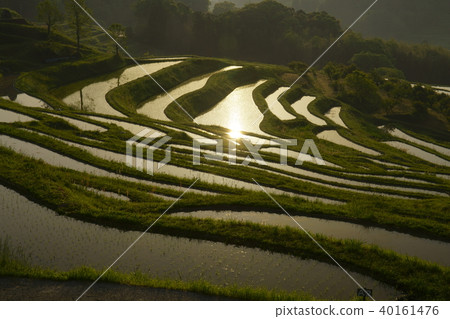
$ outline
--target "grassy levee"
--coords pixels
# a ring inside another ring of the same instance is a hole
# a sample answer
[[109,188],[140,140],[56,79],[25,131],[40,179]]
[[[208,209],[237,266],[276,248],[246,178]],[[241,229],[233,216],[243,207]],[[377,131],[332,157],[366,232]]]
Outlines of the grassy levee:
[[[43,125],[37,123],[31,124],[20,124],[18,125],[76,142],[124,154],[124,142],[133,135],[115,126],[89,120],[89,122],[110,128],[108,132],[99,135],[92,132],[82,132],[72,127],[63,120],[46,116],[45,113],[17,106],[13,103],[5,101],[0,103],[5,107],[34,117],[43,120]],[[273,186],[273,175],[268,175],[273,173],[286,175],[277,178],[276,186],[289,191],[297,192],[298,184],[288,178],[283,170],[268,167],[264,174],[250,169],[256,167],[253,163],[247,168],[248,174],[241,169],[219,162],[210,165],[194,166],[190,163],[192,159],[188,150],[177,151],[173,159],[172,164],[192,169],[226,176],[241,180],[252,182],[251,177],[256,173],[258,177],[267,175],[269,179],[262,183]],[[422,180],[431,182],[432,184],[415,183],[414,181],[408,181],[384,180],[376,176],[349,176],[337,170],[332,170],[306,164],[302,168],[306,170],[316,171],[349,180],[374,183],[375,184],[407,187],[404,191],[396,191],[378,188],[374,191],[395,194],[402,194],[407,196],[423,198],[431,197],[412,192],[408,192],[407,188],[418,188],[446,193],[449,192],[448,182],[437,178],[410,174],[399,173],[398,176],[403,177],[418,178]],[[325,189],[321,186],[315,186],[308,183],[301,186],[303,194],[317,195],[328,198],[329,189]],[[188,141],[185,135],[178,132],[172,132],[167,127],[162,130],[174,137],[174,147],[179,143],[185,145]],[[345,188],[373,191],[369,186],[348,186],[338,182],[328,181],[326,184],[344,187]],[[102,136],[101,140],[108,143],[101,145],[78,138],[79,134],[96,139]],[[340,192],[338,198],[345,201],[353,200],[355,194]],[[320,178],[306,177],[300,174],[288,175],[299,179],[323,182]],[[276,155],[263,155],[270,161],[278,162]],[[70,129],[56,130],[51,128],[64,124]],[[111,170],[109,163],[103,160],[101,166]],[[155,154],[158,158],[164,156],[163,152],[156,152]],[[79,154],[73,157],[84,162],[86,158],[80,158]],[[295,159],[289,159],[290,165],[295,166]],[[88,162],[98,166],[98,160]],[[153,124],[149,126],[160,129],[158,125]],[[72,151],[62,153],[72,156]],[[76,134],[72,134],[71,129],[75,129]],[[20,137],[23,133],[14,133]],[[376,173],[376,171],[366,173]]]
[[[383,221],[384,213],[379,216],[380,210],[375,202],[384,200],[370,195],[357,194],[347,191],[335,190],[331,193],[328,187],[319,186],[286,177],[273,175],[270,170],[266,172],[253,170],[249,167],[245,170],[230,166],[225,163],[217,163],[213,165],[203,165],[195,167],[191,164],[192,158],[187,152],[185,156],[174,154],[172,164],[184,167],[230,177],[252,183],[252,178],[257,176],[259,183],[296,193],[315,195],[345,201],[349,203],[359,203],[365,210],[376,210],[375,217],[368,213],[363,219],[369,219],[390,227],[395,224],[390,217]],[[131,137],[131,134],[118,128],[112,128],[107,132],[100,134],[79,131],[60,119],[55,119],[33,109],[16,107],[29,115],[42,119],[42,123],[34,122],[27,124],[15,124],[15,126],[23,127],[38,131],[72,141],[116,152],[120,154],[124,153],[124,141]],[[84,151],[80,152],[78,148],[68,146],[63,143],[20,130],[12,130],[11,126],[5,125],[1,132],[38,144],[75,159],[114,172],[118,172],[146,180],[150,176],[127,167],[122,164],[110,162],[96,157]],[[429,223],[423,222],[428,227],[422,227],[416,221],[403,221],[401,219],[396,221],[409,231],[416,228],[419,232],[428,233],[436,233],[443,234],[442,229],[436,226],[430,227]],[[157,174],[151,180],[177,185],[189,185],[192,180],[186,179],[180,179],[173,176]],[[198,186],[203,189],[209,189],[221,192],[237,194],[242,192],[241,190],[198,182]],[[445,192],[449,187],[442,184],[426,186],[413,183],[395,183],[391,184],[398,184],[402,186],[417,187]],[[422,211],[416,212],[416,205],[405,205],[399,203],[409,203],[409,201],[395,199],[399,207],[407,207],[411,210],[407,213],[401,214],[415,217],[427,215]],[[81,139],[79,134],[96,139],[101,138],[100,143]],[[446,198],[429,198],[430,202],[440,200],[444,203],[448,202]],[[442,207],[438,205],[435,209],[434,215],[441,216],[440,212]],[[164,157],[164,152],[155,152],[156,158]],[[15,104],[3,100],[2,104],[9,107]],[[387,193],[397,194],[396,191],[378,190]],[[354,216],[360,215],[355,205]],[[397,212],[394,208],[388,208],[389,213]],[[366,176],[353,179],[364,181]],[[417,198],[418,194],[406,194]],[[426,210],[432,209],[433,206],[426,206]],[[352,187],[359,189],[368,189],[359,187]],[[371,182],[377,178],[370,178]],[[379,180],[382,184],[387,182]],[[431,196],[419,196],[428,198]]]
[[176,100],[187,112],[182,111],[175,102],[171,103],[165,110],[166,115],[175,122],[193,122],[186,112],[194,118],[209,111],[235,89],[239,87],[254,83],[261,79],[270,78],[278,78],[286,69],[280,66],[250,63],[239,63],[239,65],[244,64],[243,68],[220,73],[213,75],[202,89],[189,93]]
[[[346,168],[357,170],[358,166],[373,169],[380,169],[377,165],[366,160],[359,161],[362,156],[395,163],[400,162],[427,172],[447,170],[446,168],[423,161],[418,161],[416,157],[397,150],[380,142],[391,140],[401,140],[393,137],[378,128],[379,122],[371,117],[346,104],[327,97],[320,92],[308,85],[301,87],[296,85],[285,94],[280,102],[291,111],[291,104],[304,95],[311,95],[317,97],[308,107],[311,113],[321,118],[327,122],[327,126],[315,126],[299,115],[296,120],[286,121],[281,121],[270,112],[266,112],[261,128],[267,133],[290,138],[314,139],[324,159]],[[357,144],[380,152],[382,156],[375,156],[363,154],[355,150],[326,141],[317,139],[316,134],[329,129],[337,130],[340,135]],[[350,130],[344,129],[322,115],[333,106],[342,106],[341,116]],[[268,95],[273,84],[267,84],[257,88],[253,94],[256,103],[262,112],[268,107],[264,97]],[[299,151],[302,144],[289,148]],[[325,172],[324,168],[315,167],[314,170]],[[368,173],[369,171],[362,169],[360,173]],[[438,152],[430,151],[439,156]],[[420,146],[418,147],[428,151],[427,149]],[[441,157],[448,158],[442,154]]]
[[235,88],[256,82],[261,76],[261,72],[259,72],[253,67],[249,66],[241,69],[232,70],[227,72],[223,72],[213,75],[202,89],[189,93],[176,100],[186,111],[181,110],[179,106],[174,102],[168,105],[165,111],[166,115],[174,122],[192,122],[191,116],[194,118],[208,111],[234,90]]
[[152,75],[153,79],[147,76],[141,78],[118,87],[108,92],[106,96],[107,102],[117,110],[125,114],[130,115],[135,114],[137,109],[145,102],[165,92],[161,88],[168,91],[182,83],[198,76],[215,71],[228,65],[226,62],[218,59],[200,58],[193,58],[165,69],[159,71]]
[[[118,216],[123,216],[121,222],[126,225],[129,220],[133,220],[133,214],[145,215],[150,213],[163,212],[166,202],[159,198],[152,197],[153,193],[175,197],[179,195],[178,191],[118,180],[91,176],[87,174],[56,168],[39,161],[33,160],[2,148],[1,157],[6,163],[0,171],[0,178],[2,182],[31,196],[38,201],[62,214],[74,214],[100,224],[107,223]],[[277,200],[294,215],[303,215],[328,219],[333,219],[371,226],[377,226],[430,238],[436,238],[449,241],[450,229],[447,213],[450,203],[448,199],[409,200],[391,199],[387,201],[381,197],[353,194],[350,202],[345,205],[329,205],[307,201],[289,196],[276,196]],[[188,211],[205,209],[222,210],[226,209],[247,210],[259,210],[280,213],[278,208],[265,194],[198,182],[196,188],[218,191],[221,195],[212,196],[187,193],[182,202],[178,204],[176,210]],[[80,190],[72,186],[72,182],[78,185],[98,185],[108,190],[122,194],[133,194],[135,202],[125,202],[109,206],[110,199],[103,204],[94,201],[87,195],[76,195],[73,199],[71,194],[80,194]],[[102,167],[90,154],[67,146],[65,151],[61,152],[60,142],[53,142],[51,148],[56,151],[70,156],[72,150],[82,157],[87,159],[89,164]],[[156,175],[151,178],[156,182],[167,183],[187,187],[193,181],[164,175]],[[144,179],[136,170],[127,172],[124,167],[112,163],[104,169],[133,176]],[[76,213],[80,202],[87,210],[85,215]],[[62,193],[53,191],[61,187],[66,190]],[[258,180],[265,182],[267,180],[259,175]],[[30,135],[30,133],[21,131],[21,135]],[[116,212],[114,216],[109,216],[112,210]],[[32,143],[42,144],[47,147],[42,141]],[[64,201],[60,197],[61,193],[65,196]],[[433,216],[428,212],[433,210]],[[6,162],[9,157],[12,161]],[[68,185],[61,181],[67,181]]]
[[[355,194],[351,194],[351,189],[337,192],[330,196],[328,188],[312,184],[305,181],[290,178],[291,175],[278,176],[272,174],[283,171],[276,169],[271,169],[264,171],[253,169],[253,164],[248,167],[244,170],[240,167],[228,165],[226,162],[218,162],[213,165],[206,165],[196,166],[191,163],[192,157],[191,155],[180,153],[174,153],[170,164],[217,175],[221,175],[227,177],[252,183],[252,177],[258,176],[258,180],[262,185],[275,186],[279,189],[295,193],[315,196],[319,196],[336,200],[347,201],[353,200]],[[68,147],[64,143],[50,140],[46,137],[42,137],[26,132],[8,129],[5,131],[1,129],[5,133],[22,139],[29,140],[33,143],[49,148],[53,149],[62,154],[83,162],[114,172],[121,172],[125,174],[139,178],[148,179],[148,175],[137,171],[127,167],[122,163],[114,163],[94,156],[84,151],[80,153],[76,147]],[[102,145],[78,139],[77,142],[99,148],[115,152],[121,155],[125,153],[125,144],[122,140],[110,146]],[[22,126],[33,130],[37,130],[51,135],[66,138],[72,141],[71,137],[62,135],[54,130],[42,129],[43,127],[35,124]],[[199,182],[198,186],[204,189],[212,189],[230,193],[235,193],[239,190],[228,187],[223,188],[216,185]],[[173,176],[161,174],[157,174],[151,178],[155,181],[177,185],[177,178]],[[431,196],[388,190],[383,190],[384,193],[393,193],[391,194],[403,193],[407,196],[422,198],[427,198]],[[51,119],[46,125],[60,125],[65,122],[61,120]],[[161,160],[164,156],[164,152],[160,150],[155,152],[155,159]],[[370,188],[356,186],[352,188],[370,190]],[[318,179],[310,177],[305,179],[314,181]],[[183,184],[189,183],[189,179],[184,179]],[[368,198],[371,195],[361,195],[359,196]],[[434,189],[438,186],[428,186],[428,188]],[[333,185],[337,184],[333,182],[327,183]],[[410,183],[412,188],[415,185]]]
[[115,55],[97,55],[90,58],[73,62],[63,63],[33,71],[23,74],[17,79],[16,84],[17,88],[31,95],[42,99],[54,108],[58,109],[65,108],[65,104],[53,95],[51,91],[60,87],[73,82],[109,73],[124,67],[128,62]]
[[[212,296],[216,296],[228,299],[240,300],[269,301],[290,301],[317,300],[312,296],[303,292],[288,292],[280,290],[272,290],[247,286],[230,285],[226,286],[218,286],[202,280],[192,281],[187,281],[168,279],[161,279],[149,276],[140,272],[123,273],[110,269],[101,279],[102,282],[107,282],[142,287],[146,287],[167,289],[193,292]],[[44,268],[30,266],[19,253],[14,252],[9,249],[7,241],[0,239],[0,276],[23,277],[35,279],[65,281],[73,280],[82,281],[87,281],[87,285],[97,279],[101,275],[103,271],[88,267],[82,267],[63,272]],[[73,296],[74,299],[79,296]]]
[[[45,201],[62,214],[91,222],[127,230],[143,230],[161,214],[148,211],[163,210],[168,206],[169,202],[157,201],[142,203],[125,203],[112,199],[106,199],[99,201],[97,196],[89,196],[77,187],[71,186],[73,174],[66,170],[53,168],[33,160],[24,158],[21,162],[8,163],[8,166],[22,166],[7,176],[4,175],[6,168],[1,168],[2,184],[5,178],[11,183],[22,181],[20,192],[29,195],[28,189],[39,193],[32,199],[41,202]],[[449,298],[449,292],[446,284],[450,279],[449,269],[417,259],[405,257],[376,247],[351,240],[336,240],[315,234],[316,239],[347,269],[370,275],[375,279],[382,281],[406,293],[410,300],[445,300]],[[332,262],[302,231],[288,227],[274,227],[242,222],[203,220],[165,216],[152,228],[152,232],[183,237],[216,241],[225,243],[259,248],[270,251],[294,255],[299,257],[315,259],[332,264]],[[185,202],[203,201],[200,195],[183,198],[173,209],[179,210]],[[11,159],[17,156],[7,156]],[[46,181],[41,177],[46,175]],[[212,200],[206,196],[205,200]]]

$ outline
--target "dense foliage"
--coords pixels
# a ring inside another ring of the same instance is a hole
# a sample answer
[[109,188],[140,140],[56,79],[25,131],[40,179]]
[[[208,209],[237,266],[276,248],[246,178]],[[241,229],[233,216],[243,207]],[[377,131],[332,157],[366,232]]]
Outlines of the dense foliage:
[[[228,2],[228,8],[217,8],[215,14],[204,12],[210,1],[201,0],[189,2],[189,6],[194,7],[195,11],[182,3],[171,0],[136,0],[132,2],[120,0],[108,1],[107,6],[104,0],[86,0],[86,4],[92,11],[97,19],[105,25],[120,23],[126,27],[130,48],[135,50],[135,54],[146,52],[153,54],[193,54],[283,64],[293,61],[302,61],[309,65],[341,34],[343,30],[338,20],[325,12],[316,12],[306,13],[301,10],[297,11],[273,0],[267,0],[238,9],[234,8]],[[349,31],[320,61],[318,66],[323,66],[329,61],[348,64],[354,64],[364,71],[371,71],[377,68],[381,73],[396,74],[403,74],[408,80],[443,84],[450,84],[450,54],[448,50],[423,44],[413,45],[378,39],[365,39],[361,35]],[[25,5],[21,0],[11,6],[23,13],[31,14],[29,7],[36,1],[32,0]]]

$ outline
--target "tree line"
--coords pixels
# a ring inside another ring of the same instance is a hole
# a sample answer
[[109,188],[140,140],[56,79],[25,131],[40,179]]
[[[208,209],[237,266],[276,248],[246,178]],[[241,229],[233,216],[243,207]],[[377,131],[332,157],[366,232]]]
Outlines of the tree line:
[[[291,8],[272,0],[266,0],[238,9],[229,2],[224,4],[212,13],[195,11],[182,3],[171,0],[136,0],[130,5],[129,1],[117,0],[78,0],[80,4],[104,25],[110,25],[110,32],[116,40],[122,42],[127,38],[130,43],[137,44],[146,51],[155,54],[191,54],[283,64],[298,60],[310,65],[343,31],[339,21],[325,12],[313,12],[309,13]],[[431,83],[450,84],[450,54],[448,50],[424,44],[414,45],[378,39],[367,39],[356,33],[349,32],[319,61],[318,68],[331,61],[338,63],[353,64],[365,71],[376,70],[390,74],[403,75],[410,80]],[[65,11],[66,20],[71,26],[79,47],[81,38],[86,29],[87,17],[72,0],[44,0],[36,5],[39,18],[46,24],[50,34],[52,26],[62,17],[61,12]],[[126,1],[127,7],[122,13],[116,12]],[[122,21],[127,21],[126,27],[121,25]],[[19,3],[23,0],[13,0]]]
[[[325,12],[306,12],[287,7],[273,0],[265,0],[261,2],[247,5],[240,9],[233,8],[219,14],[194,12],[182,4],[168,0],[139,0],[135,4],[134,40],[146,44],[150,52],[205,55],[283,64],[293,61],[302,61],[308,64],[312,63],[343,31],[338,20]],[[367,39],[356,33],[349,31],[321,60],[318,66],[323,66],[330,61],[348,64],[354,64],[366,71],[383,68],[387,73],[396,74],[400,70],[409,80],[445,84],[450,84],[450,54],[448,50],[424,44],[414,45],[378,39]]]

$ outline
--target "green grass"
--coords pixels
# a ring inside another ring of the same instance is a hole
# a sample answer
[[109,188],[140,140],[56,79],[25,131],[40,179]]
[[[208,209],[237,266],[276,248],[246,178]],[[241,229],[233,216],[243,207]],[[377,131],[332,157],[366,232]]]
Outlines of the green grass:
[[[297,213],[315,216],[323,216],[327,218],[348,220],[359,223],[377,225],[387,228],[401,230],[411,233],[442,238],[449,238],[449,230],[445,223],[449,219],[446,215],[450,201],[446,198],[432,198],[416,201],[396,199],[385,200],[385,198],[336,190],[330,198],[347,201],[347,205],[329,205],[306,202],[298,198],[282,197],[282,203]],[[52,128],[53,124],[61,125],[66,122],[60,120],[50,119],[42,113],[31,109],[26,113],[37,118],[42,118],[43,123],[17,124],[18,125],[76,142],[106,149],[120,153],[124,153],[124,140],[132,136],[123,131],[114,130],[101,134],[83,134],[89,137],[98,138],[104,135],[99,143],[83,140],[78,135],[83,133],[74,128],[63,130]],[[113,172],[117,172],[143,179],[149,179],[149,175],[137,171],[120,164],[108,162],[60,142],[19,130],[12,129],[10,125],[2,125],[0,129],[3,133],[38,144],[75,159]],[[252,182],[251,177],[257,176],[258,181],[262,184],[294,192],[301,188],[302,193],[330,197],[328,188],[281,177],[276,179],[268,172],[241,170],[237,168],[232,169],[228,168],[228,164],[218,164],[213,166],[199,166],[206,172],[225,174],[227,176]],[[252,192],[198,182],[195,187],[225,194],[236,194],[235,198],[218,198],[186,204],[185,208],[209,206],[224,207],[229,206],[249,207],[274,208],[273,204],[263,196],[255,196]],[[192,179],[181,179],[171,176],[157,174],[150,179],[159,182],[187,186],[192,183]],[[191,154],[182,155],[174,154],[173,164],[193,168],[189,161]],[[10,106],[14,103],[1,102],[5,105]],[[429,213],[430,209],[434,212],[431,217]],[[443,186],[435,186],[441,190]],[[416,186],[411,182],[411,187]]]
[[[42,28],[6,26],[7,30],[2,25],[1,38],[9,40],[10,44],[0,46],[0,54],[9,58],[0,62],[0,74],[32,70],[20,76],[16,84],[18,88],[49,103],[63,115],[85,120],[109,129],[103,133],[80,131],[63,120],[52,118],[47,114],[54,112],[26,108],[0,99],[0,107],[30,115],[38,120],[30,123],[0,124],[0,134],[5,134],[37,144],[77,160],[109,171],[160,183],[187,187],[194,180],[158,174],[152,177],[121,164],[107,161],[53,139],[19,130],[25,128],[67,140],[123,154],[125,142],[132,134],[116,126],[80,117],[87,112],[70,110],[60,99],[88,83],[109,78],[122,71],[130,62],[114,56],[98,54],[95,50],[86,48],[82,59],[50,66],[42,64],[42,59],[53,56],[62,56],[73,50],[73,41],[57,34],[47,41]],[[344,169],[322,167],[305,162],[301,169],[357,181],[426,189],[450,193],[450,182],[423,173],[450,173],[450,169],[429,164],[380,142],[395,139],[376,127],[393,119],[383,115],[368,115],[338,100],[332,84],[321,71],[312,70],[280,100],[287,110],[296,115],[290,105],[305,94],[318,97],[309,107],[310,111],[328,122],[326,127],[316,127],[299,115],[295,120],[283,122],[267,111],[261,126],[265,132],[286,138],[297,138],[300,144],[293,149],[299,151],[304,139],[313,138],[325,160],[338,164]],[[179,191],[90,175],[50,166],[0,147],[0,182],[33,200],[62,214],[90,222],[127,230],[143,230],[171,204],[151,194],[178,197]],[[399,231],[424,237],[450,241],[450,198],[384,190],[380,192],[416,197],[410,200],[360,194],[351,191],[333,189],[293,179],[296,175],[279,176],[276,169],[258,170],[251,165],[245,169],[219,162],[193,167],[191,151],[173,152],[171,164],[253,183],[253,176],[263,185],[301,194],[314,195],[342,201],[344,205],[330,205],[308,202],[298,198],[286,196],[274,196],[291,214],[338,220]],[[405,292],[409,299],[448,300],[449,269],[413,258],[409,258],[372,246],[353,241],[337,240],[323,236],[316,236],[326,249],[347,268],[370,276]],[[293,72],[286,67],[219,59],[196,57],[155,73],[153,77],[168,91],[193,79],[229,65],[243,65],[242,69],[214,75],[201,90],[182,97],[179,101],[190,114],[197,116],[209,110],[236,87],[265,79],[269,80],[254,91],[253,97],[261,112],[267,109],[266,97],[280,86],[289,86],[285,74]],[[215,241],[252,247],[331,262],[302,232],[290,228],[262,226],[249,223],[191,219],[166,216],[154,226],[154,231],[162,234]],[[171,211],[192,211],[202,209],[257,210],[280,214],[279,208],[263,193],[198,182],[196,188],[217,192],[217,197],[188,193]],[[172,136],[173,147],[192,144],[187,135],[162,126],[163,122],[151,120],[136,113],[136,109],[162,92],[159,86],[147,76],[109,91],[106,98],[114,108],[129,116],[126,121],[152,127]],[[184,289],[252,300],[286,298],[310,298],[242,288],[219,288],[203,282],[186,283],[148,278],[141,274],[123,274],[111,273],[112,281]],[[447,146],[448,134],[438,127],[432,129],[422,128],[416,117],[409,122],[406,116],[394,121],[394,125],[425,140]],[[348,140],[382,152],[381,156],[367,156],[351,149],[316,139],[316,134],[325,129],[335,129]],[[431,185],[383,179],[375,176],[348,176],[343,173],[387,174],[385,170],[366,158],[377,159],[410,166],[407,172],[388,172],[392,176],[415,178],[434,183]],[[169,117],[177,121],[168,125],[203,135],[173,103],[166,110]],[[48,274],[64,280],[75,278],[92,280],[99,273],[87,267],[69,272]],[[341,116],[351,131],[339,127],[323,115],[330,107],[342,105]],[[93,194],[76,185],[98,188],[128,196],[132,201],[126,202]],[[14,276],[15,267],[20,270],[17,275],[36,273],[38,277],[51,271],[23,269],[17,265],[8,270]],[[216,127],[199,126],[223,136],[226,130]],[[263,155],[266,160],[277,161],[277,155]],[[98,41],[98,34],[93,30],[90,41]],[[354,190],[372,190],[366,187],[351,186]],[[163,152],[155,152],[156,159],[162,159]],[[36,56],[36,60],[29,59],[28,55]],[[245,155],[240,147],[237,154]],[[93,138],[98,142],[82,139]]]
[[225,62],[214,59],[198,59],[194,58],[168,68],[161,70],[152,75],[153,79],[149,77],[144,77],[121,86],[110,91],[106,96],[107,101],[115,108],[125,114],[131,115],[146,101],[164,92],[161,87],[168,91],[183,82],[206,73],[215,71],[228,65]]
[[[125,203],[109,198],[98,201],[97,196],[88,196],[86,192],[72,185],[74,176],[88,181],[97,179],[87,175],[60,169],[39,165],[39,173],[33,167],[33,160],[22,159],[21,163],[29,171],[30,175],[20,170],[9,176],[5,176],[2,169],[1,182],[9,181],[8,187],[12,187],[26,194],[32,194],[33,198],[65,215],[100,224],[128,230],[143,230],[159,216],[169,203],[156,200],[138,203]],[[367,274],[373,278],[385,282],[406,293],[409,299],[422,299],[444,300],[449,297],[447,287],[441,283],[450,281],[448,268],[425,262],[415,258],[406,257],[369,245],[350,240],[337,240],[316,234],[317,239],[325,249],[347,269]],[[249,247],[255,247],[274,252],[289,254],[304,258],[311,258],[329,263],[333,263],[308,237],[299,230],[289,228],[266,226],[243,222],[203,220],[165,216],[152,228],[152,232],[175,236],[208,240]],[[201,204],[201,196],[188,194],[174,207],[174,211],[184,210],[187,202]],[[15,180],[27,180],[26,184],[17,185]],[[203,200],[213,200],[210,196]],[[137,194],[136,190],[128,193]],[[115,187],[121,187],[118,182]],[[46,176],[45,182],[42,176]]]
[[[76,44],[73,40],[57,32],[53,32],[48,38],[46,29],[39,26],[0,22],[1,27],[0,32],[0,38],[1,42],[0,49],[0,55],[2,58],[0,64],[0,72],[7,74],[15,74],[26,71],[35,70],[48,66],[52,59],[77,59],[76,52]],[[82,56],[87,57],[95,55],[97,51],[82,45],[81,52]]]
[[[248,300],[261,301],[265,300],[278,301],[292,301],[315,300],[311,295],[301,292],[287,292],[279,290],[271,290],[267,289],[233,285],[225,286],[214,285],[206,281],[186,281],[154,278],[140,272],[122,273],[110,269],[101,279],[102,282],[106,282],[143,287],[159,288],[197,293],[207,295],[236,300]],[[82,267],[64,272],[29,266],[26,262],[15,256],[13,252],[9,249],[7,241],[0,239],[0,276],[9,276],[62,281],[76,280],[83,281],[87,281],[87,285],[91,283],[99,277],[103,271],[88,267]],[[78,297],[73,295],[74,299]]]
[[114,55],[106,55],[104,56],[95,56],[91,58],[71,62],[63,63],[26,73],[19,77],[16,82],[17,88],[33,96],[40,98],[56,109],[61,109],[66,107],[62,101],[54,96],[51,91],[61,86],[77,81],[111,72],[123,68],[127,62]]

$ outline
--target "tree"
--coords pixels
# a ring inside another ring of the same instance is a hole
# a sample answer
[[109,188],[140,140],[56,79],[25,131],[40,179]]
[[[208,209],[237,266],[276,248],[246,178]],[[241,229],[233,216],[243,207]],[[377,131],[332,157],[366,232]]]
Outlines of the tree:
[[348,103],[362,111],[366,113],[372,113],[377,111],[383,108],[384,106],[383,100],[381,98],[378,93],[378,89],[376,85],[372,79],[365,73],[360,71],[355,71],[350,74],[346,76],[344,80],[346,85],[347,91],[344,95],[340,97],[343,101]]
[[38,19],[43,22],[47,25],[47,37],[49,37],[51,32],[51,29],[58,21],[62,20],[63,16],[55,2],[51,0],[45,0],[41,2],[40,2],[37,7],[38,13]]
[[109,28],[108,30],[110,34],[114,39],[116,41],[115,45],[116,51],[116,55],[119,55],[119,43],[122,47],[124,43],[126,38],[126,30],[124,26],[120,24],[112,24]]
[[210,0],[181,0],[177,1],[180,2],[191,8],[193,11],[206,12],[208,11],[210,4]]
[[232,11],[236,10],[236,6],[235,3],[227,1],[223,1],[225,2],[220,2],[216,3],[212,12],[214,15],[218,15],[226,13]]
[[10,20],[12,19],[12,15],[10,11],[9,10],[5,8],[6,9],[2,9],[0,16],[0,20]]
[[77,53],[80,54],[80,40],[85,31],[85,26],[89,20],[89,18],[83,10],[83,9],[89,12],[89,9],[86,7],[85,0],[77,0],[77,3],[71,0],[66,0],[66,10],[67,18],[69,23],[73,29],[76,35],[77,43]]

